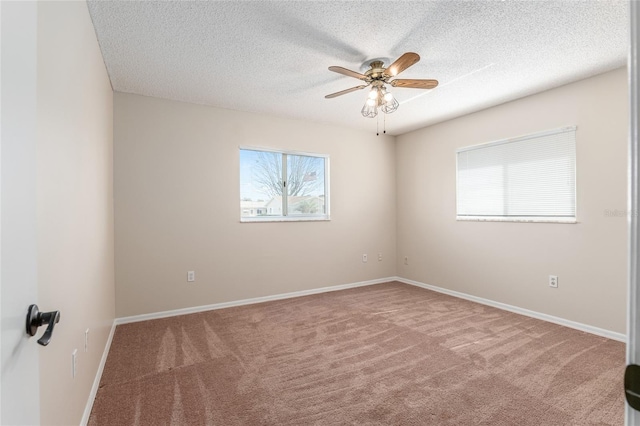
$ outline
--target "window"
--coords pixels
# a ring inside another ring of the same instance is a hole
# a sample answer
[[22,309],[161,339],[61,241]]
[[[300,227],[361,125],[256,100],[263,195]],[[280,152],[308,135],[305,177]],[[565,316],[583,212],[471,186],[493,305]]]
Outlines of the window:
[[551,131],[459,149],[457,153],[457,220],[496,220],[519,221],[576,222],[575,135],[577,127],[568,127]]
[[240,200],[241,222],[262,221],[329,220],[328,176],[329,158],[325,155],[246,148],[240,148]]

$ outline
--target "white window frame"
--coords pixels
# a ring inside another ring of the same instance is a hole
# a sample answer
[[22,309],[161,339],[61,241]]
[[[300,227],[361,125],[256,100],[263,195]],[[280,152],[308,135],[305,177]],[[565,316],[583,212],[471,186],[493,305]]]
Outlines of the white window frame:
[[482,216],[460,215],[458,213],[459,168],[458,167],[459,153],[482,148],[543,137],[571,131],[576,132],[578,126],[567,126],[561,128],[529,134],[513,138],[504,139],[476,145],[460,148],[456,150],[456,221],[486,221],[509,222],[521,222],[552,223],[573,224],[578,223],[577,219],[578,215],[577,207],[578,203],[577,198],[577,142],[575,147],[576,151],[574,155],[574,205],[574,217],[542,216]]
[[[242,217],[242,209],[239,205],[240,211],[240,222],[246,223],[265,222],[293,222],[316,221],[330,221],[330,198],[329,194],[330,184],[329,180],[330,172],[330,156],[327,154],[322,154],[299,151],[283,150],[253,146],[239,146],[238,154],[243,150],[275,153],[284,155],[303,156],[322,158],[324,159],[324,193],[325,213],[321,214],[297,214],[292,216],[288,215],[288,197],[283,195],[283,210],[284,214],[281,216],[268,216]],[[286,182],[287,172],[287,166],[286,157],[284,157],[282,164],[283,182]],[[240,176],[241,171],[239,169],[239,190],[241,181]],[[238,156],[238,165],[240,159]]]

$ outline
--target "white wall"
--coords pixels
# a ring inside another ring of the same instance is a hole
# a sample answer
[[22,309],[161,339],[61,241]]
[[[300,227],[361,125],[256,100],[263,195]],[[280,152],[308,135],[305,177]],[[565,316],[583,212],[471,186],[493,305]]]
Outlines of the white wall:
[[[113,204],[112,154],[113,132],[113,94],[85,2],[38,2],[37,170],[38,274],[39,305],[42,310],[61,310],[61,317],[49,346],[40,349],[40,372],[41,424],[79,425],[114,317]],[[74,349],[78,350],[76,379],[71,378],[71,354]],[[90,328],[89,351],[84,353],[84,331]]]
[[[626,210],[627,85],[625,69],[621,69],[439,124],[394,138],[317,124],[125,94],[115,93],[116,313],[119,317],[183,308],[386,277],[395,275],[617,332],[625,333],[626,287],[626,218],[605,216],[605,210]],[[568,125],[577,125],[578,224],[543,224],[456,222],[455,217],[455,150],[461,147]],[[315,223],[239,223],[238,147],[247,145],[331,154],[331,188],[332,222]],[[549,274],[559,275],[559,289],[549,289],[547,280]],[[186,270],[196,270],[196,284],[186,284]],[[361,263],[361,253],[369,253],[369,263]],[[383,253],[384,262],[375,260],[378,252]],[[403,264],[404,255],[410,258],[409,266]]]
[[[627,217],[606,217],[605,210],[626,211],[627,155],[627,79],[626,68],[614,71],[403,135],[397,138],[397,272],[402,277],[621,333],[625,333],[627,222]],[[577,224],[509,223],[456,221],[456,148],[577,124]],[[559,288],[551,289],[548,285],[548,275],[559,275]],[[404,256],[409,256],[409,265],[404,265]]]
[[[116,276],[116,315],[121,317],[357,282],[395,275],[395,138],[331,126],[126,94],[116,93],[114,100]],[[330,154],[331,222],[240,223],[239,166],[239,146],[252,146],[326,154]],[[196,283],[186,283],[187,270],[196,270]],[[362,263],[362,253],[369,254],[369,263]],[[383,261],[377,261],[377,253],[383,253]]]

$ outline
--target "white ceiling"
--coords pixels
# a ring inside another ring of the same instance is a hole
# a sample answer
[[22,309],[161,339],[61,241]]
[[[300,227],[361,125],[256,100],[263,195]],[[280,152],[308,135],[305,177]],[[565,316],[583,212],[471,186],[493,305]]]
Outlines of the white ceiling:
[[397,112],[386,116],[387,133],[396,135],[623,66],[626,62],[628,43],[628,1],[450,1],[300,1],[199,1],[91,1],[89,7],[114,91],[124,92],[327,123],[374,131],[377,119],[363,118],[360,113],[367,94],[365,90],[326,100],[324,95],[359,85],[359,80],[328,71],[333,64],[363,73],[363,65],[375,58],[387,58],[386,65],[407,51],[417,52],[422,60],[401,74],[399,78],[435,78],[441,84],[434,90],[395,88],[393,92],[401,104]]

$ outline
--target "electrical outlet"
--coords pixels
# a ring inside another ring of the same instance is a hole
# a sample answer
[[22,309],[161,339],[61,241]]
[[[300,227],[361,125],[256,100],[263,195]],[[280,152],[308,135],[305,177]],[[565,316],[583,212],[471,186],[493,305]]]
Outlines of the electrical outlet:
[[558,276],[552,275],[550,275],[549,278],[549,286],[553,288],[557,288],[558,286]]
[[408,265],[409,264],[408,259],[409,258],[405,256],[404,259],[404,265]]
[[187,281],[190,282],[195,282],[195,271],[188,271],[187,277]]
[[88,327],[85,331],[84,349],[84,352],[88,352],[89,336],[89,329]]
[[73,353],[72,351],[72,378],[75,378],[76,374],[76,367],[77,353],[77,349],[74,349]]
[[362,262],[365,263],[368,261],[368,257],[367,254],[363,254],[362,257]]
[[379,253],[378,256],[378,261],[382,261],[382,253]]

